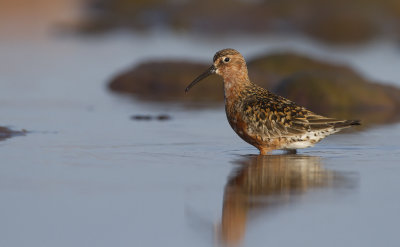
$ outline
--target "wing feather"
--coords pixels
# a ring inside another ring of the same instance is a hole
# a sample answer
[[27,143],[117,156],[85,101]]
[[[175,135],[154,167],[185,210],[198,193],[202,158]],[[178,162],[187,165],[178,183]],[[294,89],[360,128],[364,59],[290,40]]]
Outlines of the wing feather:
[[272,138],[286,136],[299,136],[311,131],[334,129],[337,126],[344,125],[345,121],[326,117],[316,114],[302,107],[291,101],[280,96],[274,95],[266,90],[261,94],[257,94],[252,97],[246,99],[243,105],[244,118],[247,123],[249,130],[253,133],[270,137]]

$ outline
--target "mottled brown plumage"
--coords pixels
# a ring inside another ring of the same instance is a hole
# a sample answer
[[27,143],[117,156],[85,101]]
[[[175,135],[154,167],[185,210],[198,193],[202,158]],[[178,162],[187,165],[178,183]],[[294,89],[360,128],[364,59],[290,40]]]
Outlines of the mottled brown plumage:
[[228,120],[231,126],[238,135],[245,141],[259,149],[261,154],[267,154],[270,150],[283,149],[294,151],[299,148],[304,148],[312,146],[327,136],[349,126],[361,124],[356,120],[339,120],[322,116],[312,112],[283,97],[274,94],[265,89],[258,86],[251,82],[249,78],[246,63],[242,55],[237,51],[233,49],[224,49],[216,53],[213,59],[213,65],[204,73],[198,77],[186,88],[186,92],[199,81],[212,74],[217,74],[223,77],[224,83],[225,108]]

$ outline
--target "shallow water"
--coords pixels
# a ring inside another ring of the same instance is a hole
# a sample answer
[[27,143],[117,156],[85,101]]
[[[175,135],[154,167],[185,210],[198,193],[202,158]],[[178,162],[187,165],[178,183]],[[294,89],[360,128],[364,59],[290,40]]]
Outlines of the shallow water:
[[[205,42],[201,37],[171,35],[167,33],[155,33],[142,36],[115,33],[91,38],[49,34],[33,40],[19,40],[5,39],[0,45],[0,125],[30,131],[26,136],[12,138],[0,142],[0,220],[0,246],[210,246],[223,244],[250,246],[398,246],[398,237],[400,200],[398,196],[400,169],[400,124],[381,126],[364,131],[331,136],[315,147],[300,151],[299,155],[280,155],[259,157],[256,150],[239,139],[229,127],[222,108],[206,110],[189,110],[173,104],[149,104],[106,91],[106,82],[112,75],[133,64],[150,58],[175,57],[209,61],[215,50],[227,46],[236,48],[249,57],[259,51],[286,49],[296,50],[329,60],[345,62],[359,69],[368,77],[396,84],[399,80],[400,53],[395,44],[379,41],[357,49],[341,49],[323,46],[302,38],[269,37],[217,39]],[[166,121],[133,121],[130,117],[137,114],[157,116],[165,113],[172,117]],[[385,58],[391,66],[383,66],[379,58]]]

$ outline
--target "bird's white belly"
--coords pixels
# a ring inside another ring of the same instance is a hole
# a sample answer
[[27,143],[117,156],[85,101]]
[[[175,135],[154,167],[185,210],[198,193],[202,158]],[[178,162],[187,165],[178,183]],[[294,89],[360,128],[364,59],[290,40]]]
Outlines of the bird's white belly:
[[315,145],[318,141],[317,141],[313,143],[309,141],[297,141],[299,142],[294,142],[286,145],[284,148],[285,149],[299,149],[311,147]]
[[292,140],[286,144],[284,148],[287,149],[299,149],[311,147],[313,146],[327,136],[333,133],[337,132],[337,130],[333,129],[327,129],[329,130],[325,130],[316,132],[310,132],[306,134],[300,136],[289,138]]

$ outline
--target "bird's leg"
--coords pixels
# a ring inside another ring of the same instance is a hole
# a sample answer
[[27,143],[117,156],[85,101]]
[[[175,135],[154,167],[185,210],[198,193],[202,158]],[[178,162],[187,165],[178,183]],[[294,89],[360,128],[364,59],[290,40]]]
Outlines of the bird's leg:
[[268,155],[269,152],[273,151],[273,149],[263,148],[259,148],[260,154],[261,155]]

